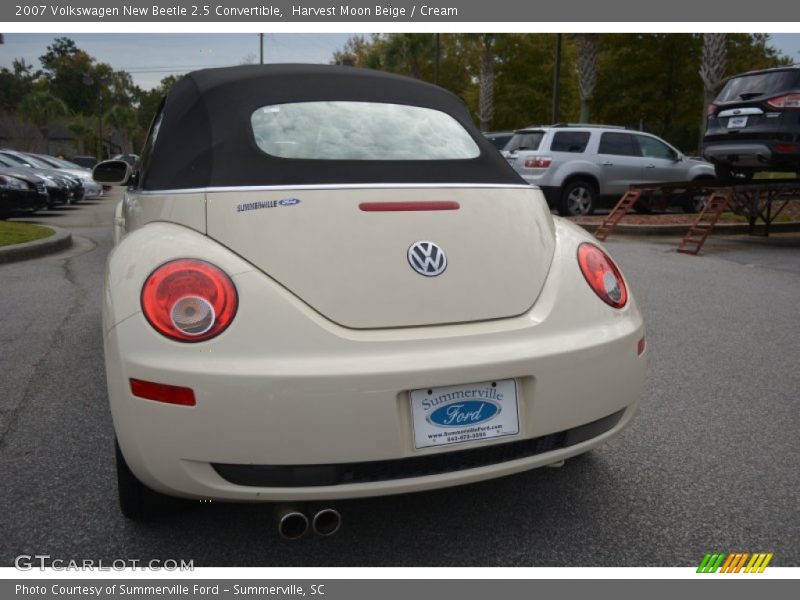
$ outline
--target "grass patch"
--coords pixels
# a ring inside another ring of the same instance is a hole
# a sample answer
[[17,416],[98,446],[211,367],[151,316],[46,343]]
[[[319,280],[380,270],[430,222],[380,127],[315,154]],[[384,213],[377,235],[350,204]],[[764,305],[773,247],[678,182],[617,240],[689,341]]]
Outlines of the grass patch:
[[797,177],[796,173],[786,172],[759,172],[754,175],[754,179],[762,180],[779,179],[793,179]]
[[48,237],[55,233],[53,230],[39,225],[17,222],[9,222],[0,220],[0,247],[10,245],[31,241]]

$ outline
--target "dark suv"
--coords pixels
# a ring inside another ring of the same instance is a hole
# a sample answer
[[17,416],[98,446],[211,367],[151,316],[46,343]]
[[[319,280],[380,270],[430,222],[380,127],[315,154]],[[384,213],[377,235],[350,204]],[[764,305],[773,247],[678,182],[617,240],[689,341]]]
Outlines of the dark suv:
[[716,176],[721,180],[748,179],[757,171],[791,171],[800,174],[800,64],[795,66],[748,72],[730,78],[708,109],[707,127],[703,142],[703,156],[715,165]]

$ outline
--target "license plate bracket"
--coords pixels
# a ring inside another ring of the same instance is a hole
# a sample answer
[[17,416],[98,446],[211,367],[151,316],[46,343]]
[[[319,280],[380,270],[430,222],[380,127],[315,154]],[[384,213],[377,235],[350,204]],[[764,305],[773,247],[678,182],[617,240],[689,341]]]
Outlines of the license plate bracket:
[[464,443],[472,441],[487,441],[506,436],[517,435],[519,431],[519,404],[516,379],[506,379],[443,387],[413,390],[409,392],[412,420],[414,447],[418,449]]
[[742,128],[746,127],[748,119],[748,116],[738,116],[729,118],[727,126],[729,129]]

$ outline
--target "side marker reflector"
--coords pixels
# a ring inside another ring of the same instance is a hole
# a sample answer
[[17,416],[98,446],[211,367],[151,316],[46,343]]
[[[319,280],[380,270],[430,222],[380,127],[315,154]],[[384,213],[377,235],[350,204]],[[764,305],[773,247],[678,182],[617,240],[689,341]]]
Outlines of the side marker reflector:
[[182,387],[150,382],[131,378],[129,381],[132,394],[138,397],[155,401],[186,406],[195,406],[196,402],[193,390],[189,388]]

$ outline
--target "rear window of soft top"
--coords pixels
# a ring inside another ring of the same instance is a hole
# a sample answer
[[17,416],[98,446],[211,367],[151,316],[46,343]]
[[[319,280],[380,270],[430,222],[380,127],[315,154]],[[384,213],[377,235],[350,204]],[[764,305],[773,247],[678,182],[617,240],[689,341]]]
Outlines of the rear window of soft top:
[[310,101],[262,106],[251,115],[251,125],[256,144],[261,151],[279,158],[318,160],[420,161],[425,160],[461,160],[477,158],[480,154],[479,147],[460,123],[451,116],[438,110],[416,106],[385,103],[346,101]]

